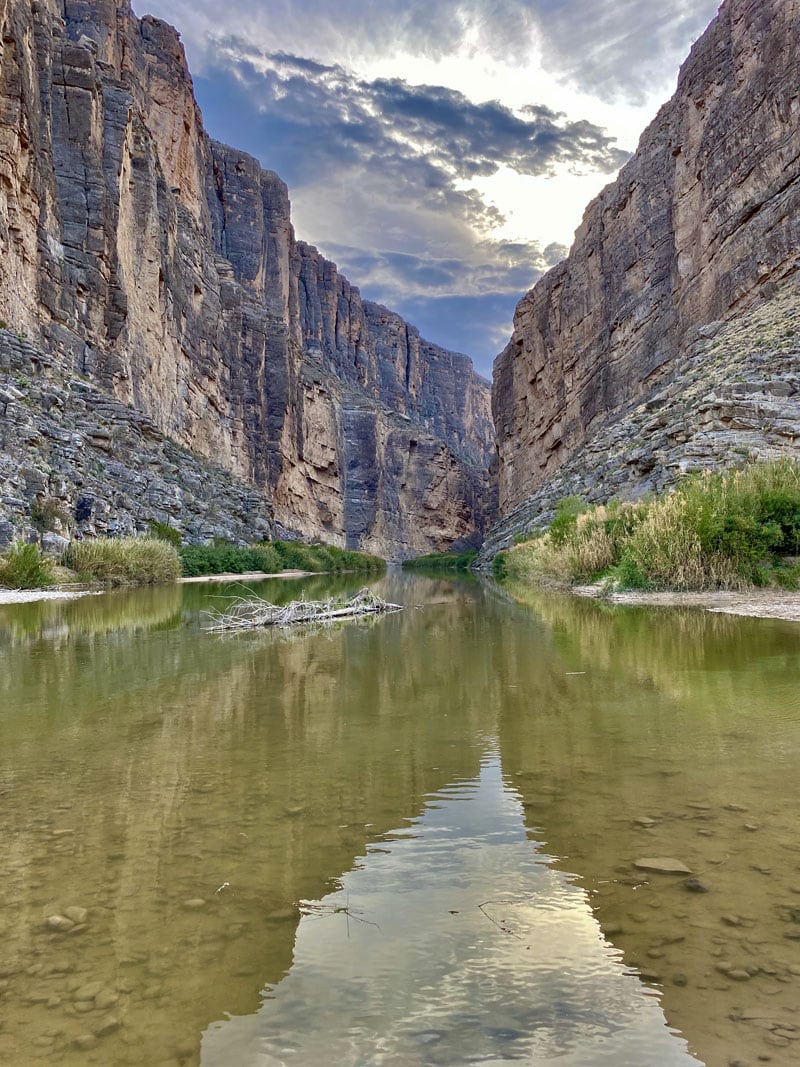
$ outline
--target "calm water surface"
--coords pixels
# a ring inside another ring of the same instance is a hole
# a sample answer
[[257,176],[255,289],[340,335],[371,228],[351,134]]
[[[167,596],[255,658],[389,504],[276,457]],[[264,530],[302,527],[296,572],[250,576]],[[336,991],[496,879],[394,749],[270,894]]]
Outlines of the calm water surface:
[[[390,576],[375,583],[378,592],[407,606],[401,614],[315,632],[211,636],[202,630],[202,612],[231,593],[230,587],[185,587],[0,608],[0,1064],[243,1066],[523,1064],[623,1067],[800,1061],[800,848],[796,833],[800,811],[800,626],[691,612],[621,608],[538,594],[521,606],[476,583]],[[359,579],[266,583],[259,591],[275,600],[358,587]],[[681,860],[707,893],[687,889],[685,876],[641,872],[634,864],[646,856]]]

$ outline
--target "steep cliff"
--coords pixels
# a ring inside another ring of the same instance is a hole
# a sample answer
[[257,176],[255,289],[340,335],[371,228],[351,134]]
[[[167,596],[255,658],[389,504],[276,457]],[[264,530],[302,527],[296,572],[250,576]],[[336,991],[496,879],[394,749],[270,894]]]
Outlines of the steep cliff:
[[644,133],[636,153],[614,182],[588,207],[568,259],[548,273],[518,305],[512,340],[494,364],[493,410],[498,437],[500,507],[506,516],[540,490],[571,460],[585,468],[599,457],[579,450],[674,377],[704,324],[732,319],[772,296],[800,267],[800,106],[797,56],[800,45],[800,0],[727,0],[681,70],[676,93]]
[[281,524],[312,536],[397,557],[479,540],[492,509],[488,470],[493,447],[488,385],[475,374],[469,360],[429,344],[399,317],[365,301],[331,263],[294,237],[287,187],[248,155],[214,142],[205,134],[180,40],[172,28],[153,18],[136,19],[125,0],[0,0],[0,319],[38,345],[65,373],[79,372],[117,400],[144,412],[158,430],[261,490]]

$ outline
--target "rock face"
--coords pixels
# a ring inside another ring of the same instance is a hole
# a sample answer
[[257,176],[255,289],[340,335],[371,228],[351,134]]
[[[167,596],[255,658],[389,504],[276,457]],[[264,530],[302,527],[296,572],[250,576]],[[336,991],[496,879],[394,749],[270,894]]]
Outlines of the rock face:
[[272,511],[263,494],[216,465],[190,453],[164,434],[141,412],[112,398],[85,379],[66,373],[60,363],[9,331],[0,330],[0,553],[14,540],[40,538],[43,546],[56,552],[67,546],[67,536],[114,536],[146,533],[150,522],[164,523],[182,531],[190,541],[207,542],[217,537],[238,542],[272,538],[276,532]]
[[260,490],[281,523],[306,535],[395,557],[479,542],[493,509],[488,468],[494,448],[488,385],[475,374],[469,359],[427,343],[397,315],[368,302],[315,249],[295,240],[286,185],[253,158],[212,140],[205,134],[179,38],[172,28],[154,18],[135,19],[126,0],[0,0],[0,319],[27,337],[67,375],[82,374],[109,396],[142,412],[159,431]]
[[681,70],[677,91],[642,136],[637,152],[612,184],[588,207],[568,259],[548,273],[518,305],[512,340],[495,363],[493,408],[498,438],[500,508],[505,515],[541,489],[587,442],[670,379],[703,324],[730,319],[767,298],[800,266],[800,99],[798,95],[797,51],[800,44],[800,0],[727,0]]

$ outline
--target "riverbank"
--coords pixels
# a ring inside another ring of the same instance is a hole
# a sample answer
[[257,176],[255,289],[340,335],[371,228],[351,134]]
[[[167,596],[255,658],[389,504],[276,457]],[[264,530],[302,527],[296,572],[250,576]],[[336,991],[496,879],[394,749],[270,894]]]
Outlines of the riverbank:
[[252,581],[262,581],[272,579],[294,579],[308,577],[329,572],[315,572],[304,570],[287,570],[279,572],[272,572],[252,571],[239,574],[229,573],[183,577],[179,579],[179,584],[200,584]]
[[46,600],[57,600],[76,599],[88,595],[96,594],[99,590],[77,590],[47,589],[23,590],[0,588],[0,606],[13,604],[24,603]]
[[[96,595],[108,591],[108,587],[88,586],[79,589],[55,586],[47,589],[23,590],[0,588],[0,606],[46,600],[60,600],[74,599],[88,595]],[[273,579],[297,579],[306,577],[317,576],[318,572],[292,570],[272,573],[262,572],[250,572],[239,574],[221,574],[179,578],[176,584],[201,584],[239,582],[257,582]]]
[[572,586],[570,592],[577,596],[606,600],[618,604],[637,604],[649,606],[666,606],[699,607],[711,612],[759,618],[771,618],[800,622],[800,593],[776,589],[754,589],[746,592],[721,590],[700,592],[657,592],[629,591],[609,592],[600,584]]

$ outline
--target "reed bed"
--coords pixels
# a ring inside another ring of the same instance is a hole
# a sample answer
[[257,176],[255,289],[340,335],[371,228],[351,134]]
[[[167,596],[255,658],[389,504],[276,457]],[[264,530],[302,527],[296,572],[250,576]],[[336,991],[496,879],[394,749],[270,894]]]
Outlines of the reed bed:
[[181,575],[180,559],[175,547],[165,541],[147,537],[128,537],[124,538],[102,538],[73,541],[65,552],[63,561],[66,566],[77,572],[82,580],[95,581],[113,585],[149,585],[175,583]]
[[616,588],[667,590],[742,589],[773,584],[796,590],[800,581],[800,464],[787,458],[769,462],[752,463],[739,470],[705,472],[685,478],[671,491],[650,500],[588,508],[574,497],[563,500],[549,529],[503,554],[496,570],[502,577],[541,584],[566,585],[602,579]]

